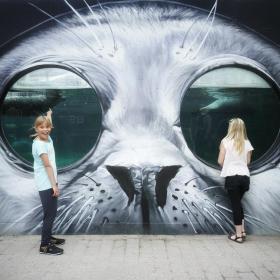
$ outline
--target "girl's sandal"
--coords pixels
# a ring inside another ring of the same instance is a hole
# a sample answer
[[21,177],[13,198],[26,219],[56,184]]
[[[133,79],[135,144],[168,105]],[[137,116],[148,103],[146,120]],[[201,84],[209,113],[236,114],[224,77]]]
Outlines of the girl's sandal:
[[243,237],[242,236],[238,236],[235,234],[230,234],[228,237],[229,240],[242,244],[240,243],[243,243]]
[[246,239],[246,235],[247,236],[245,231],[243,231],[242,234],[243,241],[247,240]]

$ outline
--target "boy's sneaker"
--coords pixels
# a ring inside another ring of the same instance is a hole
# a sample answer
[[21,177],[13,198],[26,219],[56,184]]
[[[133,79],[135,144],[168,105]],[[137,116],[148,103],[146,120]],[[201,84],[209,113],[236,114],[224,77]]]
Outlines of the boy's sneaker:
[[63,245],[65,243],[65,239],[58,238],[51,236],[50,243],[54,245]]
[[51,244],[44,246],[40,246],[39,252],[41,253],[39,254],[57,255],[59,255],[63,254],[63,249],[59,248],[52,244]]

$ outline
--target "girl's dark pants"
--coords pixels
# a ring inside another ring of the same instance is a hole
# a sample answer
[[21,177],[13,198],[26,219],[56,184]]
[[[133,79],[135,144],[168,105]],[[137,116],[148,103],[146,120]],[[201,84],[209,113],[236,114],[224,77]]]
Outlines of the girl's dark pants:
[[242,221],[244,218],[244,214],[242,205],[241,201],[243,196],[245,192],[249,190],[250,178],[247,176],[236,175],[234,176],[227,176],[225,180],[225,187],[228,192],[232,207],[234,224],[237,225],[242,225]]
[[43,208],[43,215],[44,213],[43,219],[43,223],[41,241],[41,246],[45,246],[49,244],[51,239],[53,222],[54,222],[56,216],[57,208],[57,197],[53,197],[53,190],[51,187],[50,189],[39,191],[39,193]]

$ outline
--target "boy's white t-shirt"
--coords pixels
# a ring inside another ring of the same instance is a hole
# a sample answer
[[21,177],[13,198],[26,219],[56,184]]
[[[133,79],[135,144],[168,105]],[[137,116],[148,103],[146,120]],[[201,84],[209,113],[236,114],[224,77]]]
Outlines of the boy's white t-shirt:
[[247,153],[250,151],[254,150],[249,140],[245,140],[244,150],[239,154],[235,149],[234,146],[234,141],[229,139],[224,138],[221,143],[224,145],[226,151],[223,165],[221,173],[221,177],[224,177],[238,175],[243,175],[250,176],[249,170],[247,164]]

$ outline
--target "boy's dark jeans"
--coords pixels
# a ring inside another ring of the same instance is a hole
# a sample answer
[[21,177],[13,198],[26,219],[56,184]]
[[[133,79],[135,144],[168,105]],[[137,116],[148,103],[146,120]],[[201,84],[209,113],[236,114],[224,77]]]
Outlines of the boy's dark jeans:
[[44,216],[43,217],[43,223],[41,241],[41,246],[45,246],[49,244],[51,239],[53,222],[54,222],[56,216],[57,210],[57,197],[53,197],[53,190],[51,187],[50,189],[39,191],[39,193],[42,204]]

